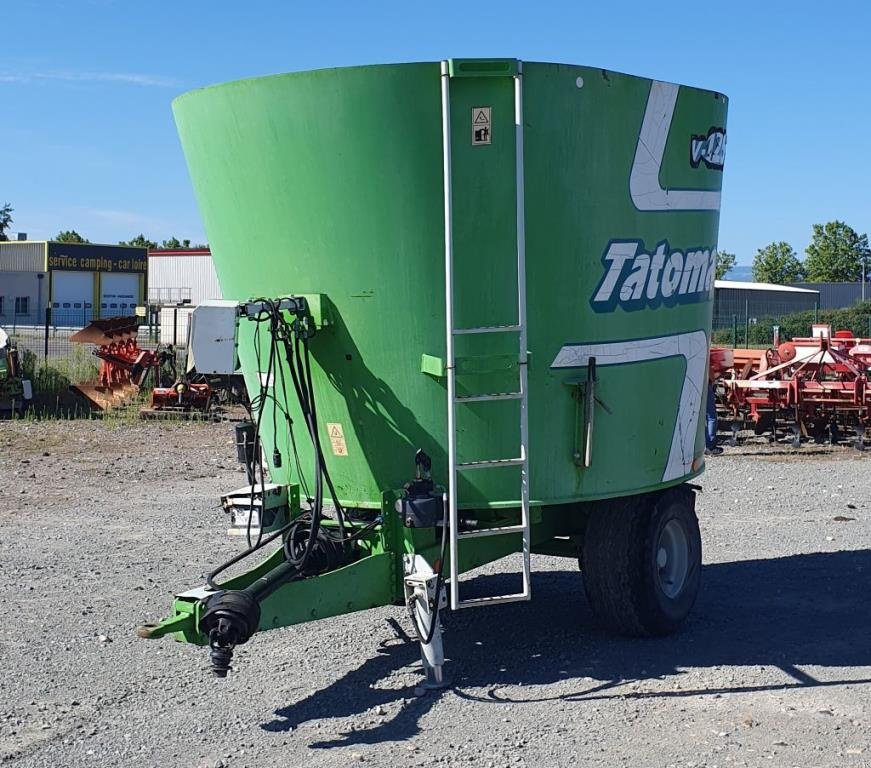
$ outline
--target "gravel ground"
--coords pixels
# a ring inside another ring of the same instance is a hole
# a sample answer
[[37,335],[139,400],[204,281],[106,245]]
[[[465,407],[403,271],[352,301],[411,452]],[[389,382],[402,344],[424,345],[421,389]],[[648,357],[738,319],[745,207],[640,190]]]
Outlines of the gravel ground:
[[[533,603],[467,611],[447,618],[445,638],[453,689],[418,699],[412,692],[419,678],[417,646],[397,638],[390,622],[406,623],[401,608],[385,608],[260,635],[237,651],[237,670],[226,682],[210,679],[204,650],[167,640],[148,642],[134,637],[135,626],[165,616],[173,591],[202,583],[204,572],[239,546],[227,538],[217,495],[245,483],[234,459],[228,425],[58,422],[0,424],[0,521],[0,761],[17,766],[348,766],[361,762],[381,766],[455,765],[496,766],[862,766],[871,761],[869,606],[871,591],[871,480],[868,457],[847,449],[807,448],[797,456],[752,445],[710,460],[698,505],[705,549],[702,593],[690,622],[674,637],[655,640],[616,639],[593,626],[574,562],[535,556]],[[505,588],[499,565],[480,570],[477,581],[493,591]]]

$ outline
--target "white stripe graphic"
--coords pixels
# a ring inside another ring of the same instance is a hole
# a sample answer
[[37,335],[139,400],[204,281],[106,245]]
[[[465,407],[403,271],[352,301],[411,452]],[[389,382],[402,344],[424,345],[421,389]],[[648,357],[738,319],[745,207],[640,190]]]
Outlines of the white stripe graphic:
[[671,189],[663,189],[660,184],[659,175],[679,90],[679,85],[653,80],[651,86],[630,175],[630,192],[635,207],[642,211],[720,210],[720,191]]
[[[636,363],[680,356],[686,360],[686,368],[671,445],[662,480],[666,481],[679,478],[692,472],[696,434],[702,398],[706,391],[705,378],[708,355],[708,341],[704,331],[699,330],[687,333],[646,339],[577,345],[565,345],[558,352],[550,368],[585,368],[590,358],[595,357],[597,367],[630,363]],[[611,404],[615,411],[620,406]]]

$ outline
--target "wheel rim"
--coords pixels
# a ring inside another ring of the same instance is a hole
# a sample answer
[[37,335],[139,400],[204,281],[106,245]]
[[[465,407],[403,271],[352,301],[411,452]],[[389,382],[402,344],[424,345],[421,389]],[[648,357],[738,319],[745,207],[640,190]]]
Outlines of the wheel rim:
[[673,599],[679,596],[686,582],[689,566],[689,545],[687,536],[682,525],[676,520],[672,519],[667,522],[660,533],[656,549],[656,570],[659,587],[668,598]]

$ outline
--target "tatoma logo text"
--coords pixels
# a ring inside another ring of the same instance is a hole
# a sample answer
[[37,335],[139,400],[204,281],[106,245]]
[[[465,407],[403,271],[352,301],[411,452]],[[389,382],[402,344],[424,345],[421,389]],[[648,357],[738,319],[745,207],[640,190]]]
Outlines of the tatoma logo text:
[[716,251],[714,247],[694,248],[683,251],[671,249],[667,240],[661,241],[651,253],[646,252],[642,240],[611,240],[601,259],[606,272],[589,302],[596,313],[613,311],[619,304],[626,311],[710,300],[716,269]]

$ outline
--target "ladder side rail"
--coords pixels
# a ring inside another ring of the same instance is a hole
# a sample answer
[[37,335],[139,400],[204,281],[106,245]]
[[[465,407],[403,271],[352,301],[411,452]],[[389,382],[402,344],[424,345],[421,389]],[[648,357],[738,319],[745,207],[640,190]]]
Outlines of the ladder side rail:
[[458,536],[456,428],[454,327],[453,282],[453,211],[452,207],[450,89],[449,63],[445,60],[441,64],[441,95],[442,117],[445,264],[446,375],[448,464],[448,491],[450,542],[450,601],[452,609],[457,607],[459,600],[458,557]]
[[519,338],[519,354],[518,361],[520,384],[520,436],[522,465],[521,472],[521,523],[523,527],[523,593],[528,600],[531,595],[531,525],[529,503],[528,400],[528,345],[526,281],[525,216],[523,94],[522,62],[518,62],[517,73],[514,78],[515,98],[516,210],[517,262],[517,287]]

